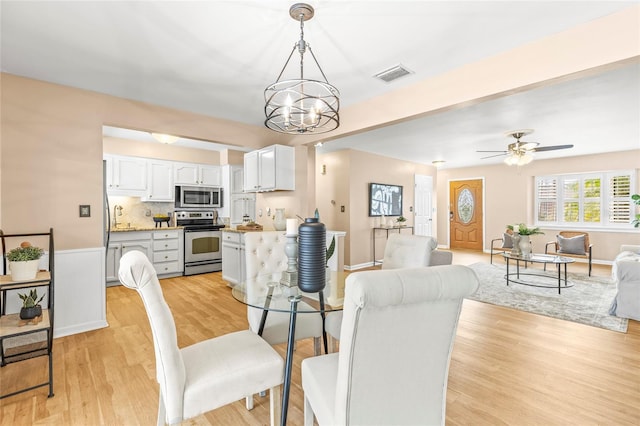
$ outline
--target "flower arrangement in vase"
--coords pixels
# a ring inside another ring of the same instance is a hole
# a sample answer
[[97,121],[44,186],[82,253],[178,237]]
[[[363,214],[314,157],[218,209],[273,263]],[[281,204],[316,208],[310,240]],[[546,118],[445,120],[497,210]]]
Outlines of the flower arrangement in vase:
[[523,223],[513,225],[507,225],[507,228],[517,234],[518,234],[518,238],[514,238],[514,247],[517,239],[522,258],[530,256],[531,252],[531,246],[530,235],[545,235],[538,227],[529,227]]

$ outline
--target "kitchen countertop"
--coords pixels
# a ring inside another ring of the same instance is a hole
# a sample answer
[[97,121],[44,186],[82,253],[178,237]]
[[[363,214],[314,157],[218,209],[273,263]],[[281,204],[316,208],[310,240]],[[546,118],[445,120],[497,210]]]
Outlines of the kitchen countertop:
[[235,233],[241,233],[254,232],[273,231],[273,228],[272,230],[266,229],[268,230],[263,229],[249,230],[239,230],[235,228],[230,228],[226,227],[228,228],[222,228],[221,231]]
[[127,227],[111,228],[110,231],[113,232],[125,232],[148,231],[154,231],[175,230],[181,230],[185,228],[183,226],[165,227],[167,226],[162,227],[148,226],[141,226],[139,227]]

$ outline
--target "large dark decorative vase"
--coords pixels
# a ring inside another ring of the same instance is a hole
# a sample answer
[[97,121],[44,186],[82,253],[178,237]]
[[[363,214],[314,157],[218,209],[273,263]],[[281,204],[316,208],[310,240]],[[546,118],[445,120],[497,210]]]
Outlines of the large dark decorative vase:
[[300,289],[305,292],[318,292],[324,289],[326,282],[325,276],[326,258],[326,229],[324,224],[320,223],[318,218],[306,218],[304,223],[299,226],[298,247],[298,285]]

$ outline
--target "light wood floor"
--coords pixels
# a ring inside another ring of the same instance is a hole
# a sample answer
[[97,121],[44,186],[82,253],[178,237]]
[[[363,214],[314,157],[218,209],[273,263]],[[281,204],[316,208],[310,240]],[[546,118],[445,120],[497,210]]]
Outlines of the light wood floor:
[[[640,425],[640,323],[630,320],[628,333],[624,334],[471,301],[464,301],[452,357],[448,385],[446,421],[448,425]],[[48,424],[65,425],[155,425],[158,393],[152,340],[145,311],[136,292],[122,287],[107,288],[107,310],[108,328],[56,339],[54,345],[55,396],[47,400],[46,387],[0,401],[0,424],[5,425]],[[231,298],[230,291],[217,273],[161,281],[165,296],[174,314],[181,347],[215,336],[247,328],[245,307]],[[254,410],[247,411],[242,400],[184,423],[195,425],[268,425],[268,399],[257,397]],[[42,357],[0,368],[0,384],[3,393],[28,381],[44,379],[46,358]],[[302,342],[296,350],[289,418],[291,425],[303,424],[300,360],[313,354],[311,342]],[[488,260],[488,256],[471,252],[455,251],[453,263],[466,264]],[[609,276],[609,267],[595,266],[594,275]],[[584,265],[572,265],[571,271],[587,270]],[[285,347],[277,347],[283,355]]]

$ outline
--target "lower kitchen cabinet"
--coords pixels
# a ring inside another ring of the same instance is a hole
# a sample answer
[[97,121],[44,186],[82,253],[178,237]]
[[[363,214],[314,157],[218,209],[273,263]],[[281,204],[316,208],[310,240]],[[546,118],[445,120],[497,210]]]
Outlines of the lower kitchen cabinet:
[[166,275],[182,275],[184,268],[184,232],[179,230],[136,231],[112,232],[107,250],[106,263],[106,279],[107,285],[117,285],[119,281],[118,274],[120,263],[120,258],[129,251],[138,250],[145,254],[153,265],[159,277]]
[[152,248],[153,252],[152,263],[158,275],[169,274],[182,273],[184,268],[184,239],[184,232],[181,230],[170,230],[166,231],[153,231],[153,243]]
[[223,280],[227,281],[230,286],[236,285],[244,281],[246,276],[245,265],[245,256],[244,233],[222,231],[222,276]]

